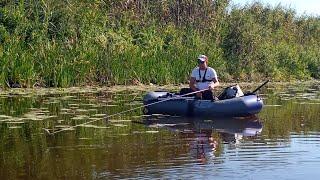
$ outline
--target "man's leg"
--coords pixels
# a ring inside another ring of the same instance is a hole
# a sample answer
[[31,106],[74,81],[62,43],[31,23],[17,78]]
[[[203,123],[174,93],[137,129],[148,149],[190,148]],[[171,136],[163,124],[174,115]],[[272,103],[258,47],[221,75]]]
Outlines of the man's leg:
[[[183,88],[181,89],[179,94],[182,95],[187,94],[192,92],[194,91],[190,88]],[[187,96],[190,97],[194,96],[194,94],[193,94],[189,95]]]
[[213,100],[213,94],[211,90],[207,90],[203,92],[202,95],[202,99],[207,100]]

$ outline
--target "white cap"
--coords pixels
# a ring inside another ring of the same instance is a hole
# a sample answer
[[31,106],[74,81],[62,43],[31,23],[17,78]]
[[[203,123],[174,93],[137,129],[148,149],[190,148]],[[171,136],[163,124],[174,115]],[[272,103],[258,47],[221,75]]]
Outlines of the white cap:
[[208,59],[207,56],[203,55],[199,55],[198,60],[202,61],[203,62],[207,60]]

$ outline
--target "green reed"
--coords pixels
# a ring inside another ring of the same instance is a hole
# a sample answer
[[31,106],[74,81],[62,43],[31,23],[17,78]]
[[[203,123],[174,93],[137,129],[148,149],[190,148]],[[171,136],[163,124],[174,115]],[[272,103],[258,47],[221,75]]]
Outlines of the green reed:
[[[259,80],[263,78],[271,78],[275,80],[307,79],[320,77],[320,36],[320,24],[319,17],[305,16],[298,17],[292,9],[287,9],[279,6],[274,8],[258,3],[253,3],[243,7],[230,7],[229,0],[218,0],[213,2],[208,0],[194,1],[129,1],[125,0],[113,1],[55,1],[51,0],[41,1],[26,1],[4,1],[0,3],[0,86],[5,87],[17,84],[23,87],[41,86],[52,87],[65,87],[99,83],[104,85],[142,83],[155,83],[159,84],[176,83],[186,83],[191,69],[196,66],[196,59],[199,54],[207,54],[210,60],[210,65],[216,69],[220,78],[224,81],[232,81],[236,80],[248,81]],[[227,11],[228,6],[231,10]]]

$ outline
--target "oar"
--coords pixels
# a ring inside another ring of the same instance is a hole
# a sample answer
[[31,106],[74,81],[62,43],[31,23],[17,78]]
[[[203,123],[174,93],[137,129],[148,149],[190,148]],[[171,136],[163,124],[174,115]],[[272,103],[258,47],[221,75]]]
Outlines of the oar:
[[[144,105],[134,108],[120,112],[111,115],[105,116],[104,120],[114,116],[126,113],[132,111],[142,108],[144,108],[153,105],[157,104],[171,100],[178,99],[182,97],[194,94],[208,90],[209,89],[204,89],[202,90],[196,91],[189,93],[177,96],[170,98],[165,99],[160,101],[155,102]],[[51,133],[46,129],[44,130],[51,135],[68,130],[72,129],[76,127],[85,125],[91,123],[101,120],[102,119],[97,119],[95,120],[89,121],[84,123],[73,126],[67,127],[68,128],[63,128],[57,131],[55,131]]]

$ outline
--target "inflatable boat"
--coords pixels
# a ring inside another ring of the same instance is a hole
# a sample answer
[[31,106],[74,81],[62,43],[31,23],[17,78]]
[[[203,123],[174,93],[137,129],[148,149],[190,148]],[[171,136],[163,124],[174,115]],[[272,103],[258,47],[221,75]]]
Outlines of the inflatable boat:
[[[235,95],[230,97],[223,96],[217,97],[220,99],[212,100],[206,100],[198,99],[195,97],[189,97],[179,94],[168,92],[167,91],[149,92],[144,96],[143,101],[145,106],[144,113],[149,115],[154,114],[162,114],[180,116],[205,117],[220,117],[227,116],[231,117],[238,116],[248,116],[258,114],[261,110],[263,106],[263,101],[255,92],[257,91],[269,81],[267,81],[256,89],[256,90],[250,93],[238,95],[237,97],[235,93]],[[227,87],[222,94],[226,94],[230,88],[236,88],[234,87]]]

